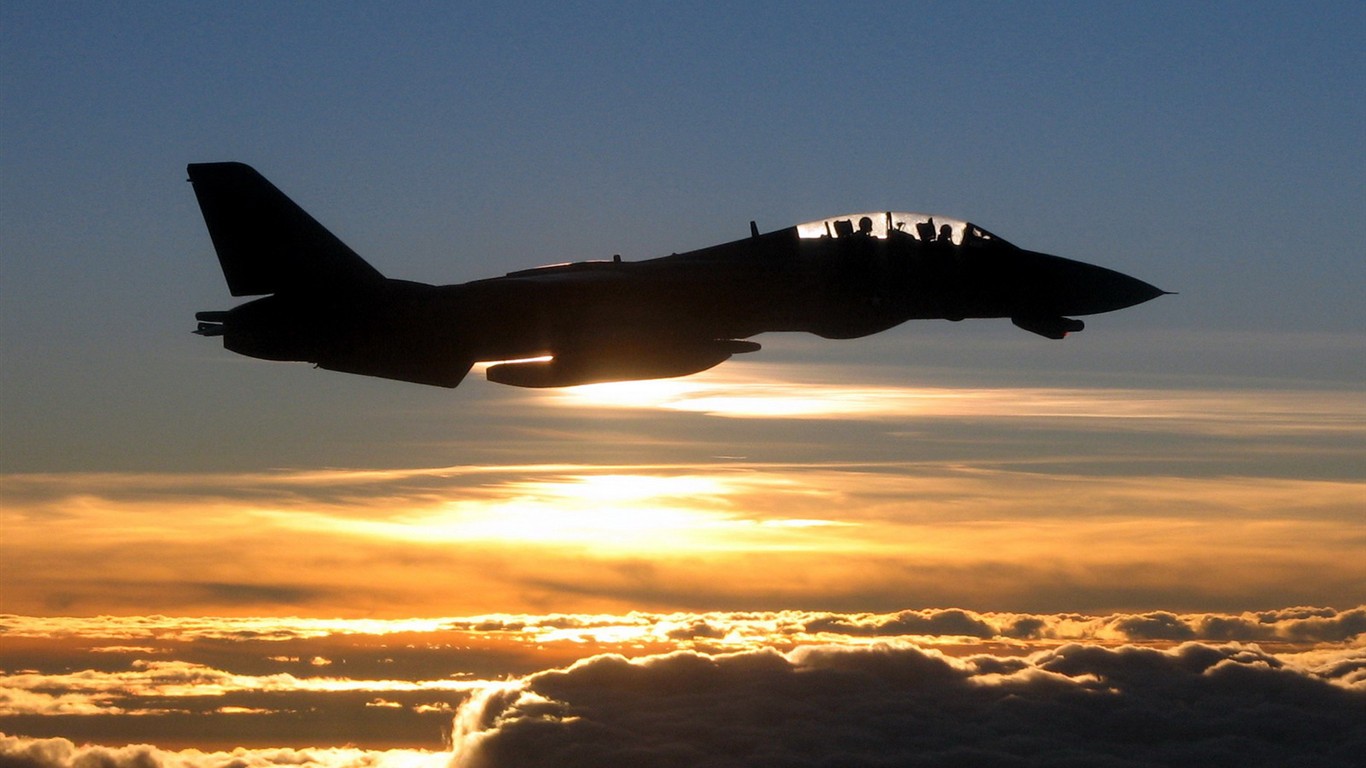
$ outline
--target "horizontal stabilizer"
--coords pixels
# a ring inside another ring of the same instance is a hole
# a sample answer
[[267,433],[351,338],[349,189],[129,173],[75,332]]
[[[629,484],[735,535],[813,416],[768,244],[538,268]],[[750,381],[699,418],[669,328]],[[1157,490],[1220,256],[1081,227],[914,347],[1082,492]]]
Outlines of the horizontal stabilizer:
[[384,279],[382,275],[250,166],[237,162],[189,164],[187,170],[232,296],[264,295],[284,291],[354,290],[374,285]]

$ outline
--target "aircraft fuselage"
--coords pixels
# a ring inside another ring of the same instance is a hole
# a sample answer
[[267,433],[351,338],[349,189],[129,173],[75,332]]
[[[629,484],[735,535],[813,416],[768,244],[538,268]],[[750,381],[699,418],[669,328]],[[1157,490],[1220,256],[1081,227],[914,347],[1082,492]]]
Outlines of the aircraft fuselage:
[[[225,312],[201,313],[200,334],[223,335],[227,349],[264,359],[309,361],[330,369],[454,387],[474,363],[497,361],[487,372],[489,380],[521,386],[562,386],[600,381],[687,375],[760,347],[749,338],[768,332],[806,332],[830,339],[860,338],[914,319],[1012,318],[1018,326],[1055,339],[1081,328],[1081,321],[1066,317],[1112,311],[1146,301],[1163,293],[1149,284],[1105,268],[1021,249],[970,224],[917,215],[888,213],[862,216],[856,232],[853,217],[837,217],[751,237],[691,252],[635,262],[618,259],[547,266],[457,285],[440,286],[383,278],[326,232],[296,207],[266,221],[294,242],[309,241],[324,254],[310,256],[310,264],[328,261],[327,249],[346,249],[336,255],[338,280],[297,269],[277,277],[259,263],[236,264],[273,247],[214,230],[240,215],[242,190],[217,179],[226,174],[239,188],[269,183],[237,163],[189,166],[233,292],[271,288],[270,294]],[[273,258],[290,258],[286,248]]]

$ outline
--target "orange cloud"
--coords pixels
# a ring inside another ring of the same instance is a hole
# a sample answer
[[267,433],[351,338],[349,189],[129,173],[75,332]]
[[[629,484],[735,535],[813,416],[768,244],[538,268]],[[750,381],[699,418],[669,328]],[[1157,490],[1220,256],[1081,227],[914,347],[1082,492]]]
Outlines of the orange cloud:
[[[390,616],[511,611],[808,607],[887,609],[908,604],[1033,609],[1063,606],[1091,610],[1144,608],[1231,609],[1290,603],[1355,604],[1365,599],[1366,565],[1354,554],[1366,539],[1359,508],[1366,489],[1357,471],[1366,430],[1366,399],[1361,393],[1037,388],[957,390],[892,386],[850,387],[816,375],[794,384],[790,369],[740,367],[685,379],[515,394],[542,403],[574,402],[573,412],[613,413],[613,429],[637,428],[643,412],[679,411],[682,431],[659,432],[628,461],[198,473],[63,473],[6,475],[0,489],[6,538],[0,609],[30,613],[168,612]],[[764,418],[743,426],[764,436],[739,446],[726,441],[734,420],[708,419],[699,413]],[[538,430],[527,441],[562,443]],[[688,437],[704,425],[720,436]]]
[[1131,477],[1029,472],[938,463],[785,465],[728,463],[624,467],[561,466],[431,469],[373,473],[345,471],[222,476],[120,477],[102,494],[103,476],[63,475],[24,477],[7,512],[22,523],[8,527],[5,609],[29,613],[126,611],[312,613],[424,615],[552,607],[569,610],[795,605],[892,607],[905,602],[1005,607],[1051,606],[1068,591],[1084,600],[1077,608],[1143,607],[1176,595],[1191,600],[1172,607],[1235,607],[1276,602],[1360,603],[1366,568],[1353,554],[1366,534],[1359,513],[1360,482],[1234,477]]

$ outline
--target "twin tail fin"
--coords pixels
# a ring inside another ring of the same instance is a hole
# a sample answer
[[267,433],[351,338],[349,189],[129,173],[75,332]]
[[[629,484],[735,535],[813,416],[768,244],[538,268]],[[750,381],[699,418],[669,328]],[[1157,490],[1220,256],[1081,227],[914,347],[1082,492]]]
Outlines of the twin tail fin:
[[189,164],[187,170],[232,296],[244,296],[322,291],[366,290],[385,281],[382,275],[254,169],[239,162]]

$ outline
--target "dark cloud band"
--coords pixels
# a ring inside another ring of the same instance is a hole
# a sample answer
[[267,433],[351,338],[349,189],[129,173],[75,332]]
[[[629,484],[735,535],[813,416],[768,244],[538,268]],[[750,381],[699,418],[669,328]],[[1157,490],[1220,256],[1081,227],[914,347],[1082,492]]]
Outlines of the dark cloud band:
[[804,647],[783,656],[769,649],[714,657],[685,652],[634,660],[607,655],[529,677],[522,686],[490,691],[468,703],[457,717],[457,765],[466,768],[557,766],[725,766],[1160,765],[1282,765],[1298,761],[1323,766],[1356,766],[1366,744],[1366,681],[1359,679],[1365,653],[1359,649],[1317,671],[1296,670],[1254,647],[1190,644],[1170,650],[1069,645],[1023,658],[977,656],[956,660],[915,646],[881,644],[868,647]]

